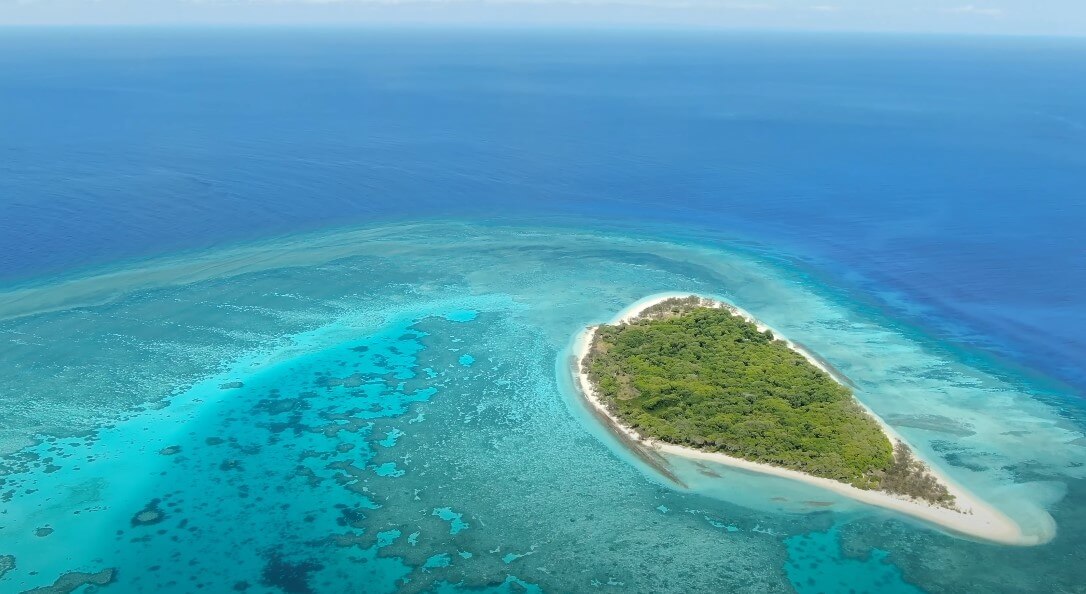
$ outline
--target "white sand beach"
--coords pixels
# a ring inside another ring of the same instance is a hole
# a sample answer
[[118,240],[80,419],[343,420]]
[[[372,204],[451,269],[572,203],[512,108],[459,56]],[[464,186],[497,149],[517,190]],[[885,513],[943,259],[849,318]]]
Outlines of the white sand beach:
[[[579,335],[575,344],[576,383],[589,405],[602,416],[610,420],[609,427],[631,441],[657,452],[702,461],[708,461],[769,475],[792,479],[822,488],[864,503],[895,511],[924,521],[956,534],[1002,544],[1026,546],[1040,544],[1048,539],[1025,534],[1020,526],[1010,518],[952,480],[929,462],[924,461],[930,472],[941,481],[955,498],[955,510],[881,491],[863,490],[844,483],[762,463],[753,462],[718,453],[664,443],[642,437],[634,430],[626,426],[599,400],[582,364],[589,351],[596,329],[593,325]],[[760,330],[772,330],[775,336],[839,382],[841,378],[813,355],[757,320],[747,312],[729,304],[710,299],[712,307],[725,307],[757,325]],[[626,323],[636,318],[646,309],[670,298],[687,297],[690,293],[661,293],[640,300],[619,313],[609,324]],[[877,421],[891,441],[905,440],[861,402],[861,406]]]

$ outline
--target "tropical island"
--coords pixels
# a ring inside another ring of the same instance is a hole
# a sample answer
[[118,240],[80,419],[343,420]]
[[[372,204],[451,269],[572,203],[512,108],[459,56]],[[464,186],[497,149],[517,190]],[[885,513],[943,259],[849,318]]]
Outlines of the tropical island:
[[618,316],[612,323],[589,328],[578,340],[576,370],[582,395],[613,432],[633,447],[751,470],[814,484],[858,500],[932,522],[957,533],[1010,544],[1031,544],[1016,523],[935,471],[915,455],[906,442],[854,397],[840,377],[812,354],[776,334],[747,313],[731,305],[697,296],[663,295],[642,302]]

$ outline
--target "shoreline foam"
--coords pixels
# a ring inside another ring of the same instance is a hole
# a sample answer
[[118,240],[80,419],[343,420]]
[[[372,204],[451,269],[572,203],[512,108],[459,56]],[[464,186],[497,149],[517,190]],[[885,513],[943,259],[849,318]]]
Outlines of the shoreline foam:
[[[863,503],[895,511],[937,526],[953,533],[995,543],[1024,546],[1041,544],[1048,540],[1038,536],[1027,535],[1016,522],[951,479],[925,460],[921,460],[927,468],[955,496],[956,510],[894,495],[883,491],[863,490],[844,483],[784,468],[725,455],[661,442],[641,436],[638,432],[622,423],[598,398],[589,378],[583,370],[583,361],[589,352],[597,326],[590,326],[578,335],[574,347],[576,387],[595,415],[601,419],[622,443],[657,470],[670,477],[670,471],[648,458],[668,454],[698,461],[708,461],[763,474],[795,480],[824,489]],[[819,358],[764,324],[742,309],[718,300],[703,297],[715,307],[725,307],[756,325],[760,331],[768,330],[818,368],[829,374],[837,382],[846,384],[838,371],[829,369]],[[690,293],[661,293],[642,299],[621,311],[607,324],[612,325],[630,322],[650,307],[671,298],[688,297]],[[896,440],[906,441],[854,395],[855,400],[879,425],[892,443]]]

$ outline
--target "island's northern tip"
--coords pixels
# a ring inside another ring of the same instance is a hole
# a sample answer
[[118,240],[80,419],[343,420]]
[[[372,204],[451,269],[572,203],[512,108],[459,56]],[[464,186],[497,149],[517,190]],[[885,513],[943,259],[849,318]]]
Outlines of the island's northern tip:
[[575,342],[575,384],[596,418],[628,448],[678,485],[685,486],[668,470],[667,456],[718,464],[805,483],[881,508],[892,510],[955,534],[996,543],[1027,546],[1045,543],[1054,536],[1054,526],[1047,525],[1028,532],[1011,518],[916,455],[906,441],[853,394],[845,377],[805,348],[779,335],[746,311],[716,298],[672,291],[648,296],[623,309],[608,323],[586,328]]

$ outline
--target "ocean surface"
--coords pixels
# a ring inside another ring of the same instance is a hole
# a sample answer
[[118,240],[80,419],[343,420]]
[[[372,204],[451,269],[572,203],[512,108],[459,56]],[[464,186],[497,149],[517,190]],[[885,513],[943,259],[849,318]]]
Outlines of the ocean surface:
[[[1086,253],[1086,40],[1058,39],[733,34],[696,32],[142,28],[0,30],[0,592],[277,592],[1086,592]],[[1012,517],[1046,544],[1017,548],[979,543],[809,487],[723,468],[680,467],[688,487],[679,488],[623,450],[580,405],[569,373],[573,336],[644,296],[663,291],[691,291],[730,300],[829,361],[855,384],[858,397],[906,437],[920,455]]]

